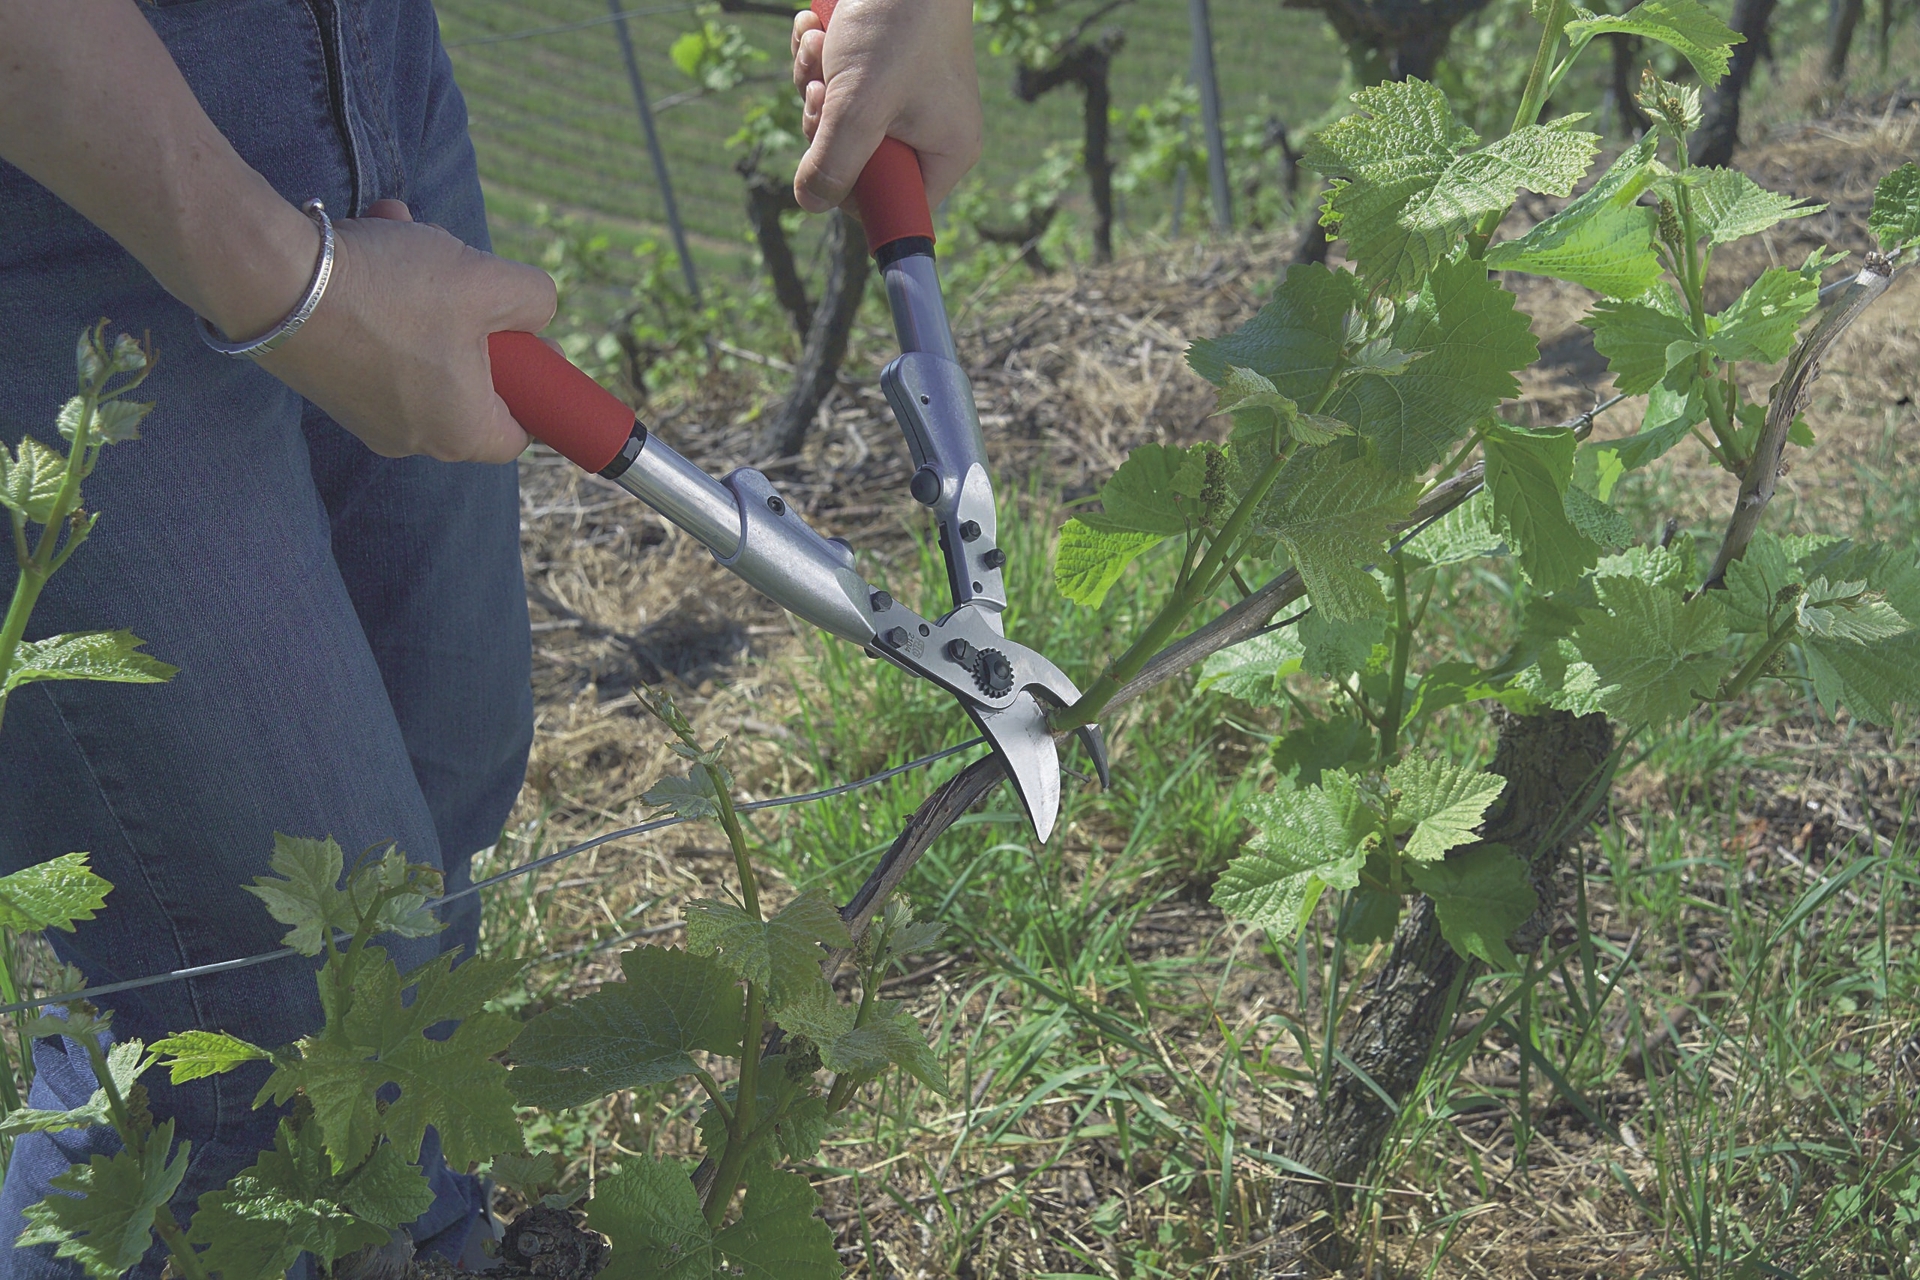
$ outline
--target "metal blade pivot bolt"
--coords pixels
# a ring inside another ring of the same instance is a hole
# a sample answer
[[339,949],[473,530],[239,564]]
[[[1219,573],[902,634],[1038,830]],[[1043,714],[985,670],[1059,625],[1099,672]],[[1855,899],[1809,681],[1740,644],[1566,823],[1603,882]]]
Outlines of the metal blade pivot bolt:
[[970,543],[980,538],[982,531],[978,521],[968,520],[962,523],[959,528],[959,534],[963,542]]
[[895,648],[902,648],[909,642],[910,634],[904,627],[895,627],[888,630],[883,638],[889,645]]
[[932,506],[940,496],[940,482],[938,474],[930,467],[923,467],[916,471],[910,481],[909,487],[911,496],[923,505]]
[[948,643],[946,647],[946,653],[949,659],[964,667],[971,667],[974,652],[973,648],[968,641],[962,638],[956,638]]
[[994,548],[985,552],[982,557],[982,564],[989,569],[999,569],[1005,564],[1006,558],[1004,551],[998,548]]
[[892,597],[886,592],[882,590],[875,590],[870,597],[870,608],[877,613],[883,613],[891,609],[894,603]]

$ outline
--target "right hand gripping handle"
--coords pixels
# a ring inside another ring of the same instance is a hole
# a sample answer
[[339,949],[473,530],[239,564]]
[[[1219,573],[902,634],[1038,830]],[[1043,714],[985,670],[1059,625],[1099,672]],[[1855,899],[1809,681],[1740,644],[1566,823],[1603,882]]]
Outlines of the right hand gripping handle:
[[[870,251],[876,255],[888,245],[910,238],[934,239],[934,228],[918,157],[911,147],[896,138],[884,138],[854,185],[854,198]],[[838,0],[812,0],[811,11],[820,19],[823,29],[829,24]]]

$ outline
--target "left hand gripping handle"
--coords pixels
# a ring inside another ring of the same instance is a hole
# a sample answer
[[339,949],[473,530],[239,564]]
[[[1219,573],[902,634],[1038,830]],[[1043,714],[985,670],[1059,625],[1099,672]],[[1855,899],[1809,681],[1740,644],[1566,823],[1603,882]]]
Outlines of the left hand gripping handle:
[[534,334],[522,332],[500,332],[490,335],[488,342],[494,388],[527,433],[590,472],[601,472],[614,462],[635,430],[635,415],[631,409]]

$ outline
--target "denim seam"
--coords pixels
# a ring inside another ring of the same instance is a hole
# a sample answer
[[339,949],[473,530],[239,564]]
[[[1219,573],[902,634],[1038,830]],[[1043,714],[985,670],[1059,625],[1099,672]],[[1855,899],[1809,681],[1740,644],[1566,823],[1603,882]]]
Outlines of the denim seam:
[[407,189],[399,141],[393,126],[393,108],[377,78],[369,74],[375,60],[371,37],[366,28],[362,10],[356,8],[343,14],[343,29],[350,21],[352,37],[359,49],[354,78],[361,88],[362,108],[354,114],[359,121],[369,126],[384,148],[383,163],[376,178],[374,198],[382,198]]
[[313,21],[327,81],[328,114],[342,138],[348,164],[350,196],[347,217],[359,217],[369,202],[366,195],[367,177],[367,157],[363,154],[359,132],[353,125],[354,112],[342,48],[340,0],[304,0],[304,7]]

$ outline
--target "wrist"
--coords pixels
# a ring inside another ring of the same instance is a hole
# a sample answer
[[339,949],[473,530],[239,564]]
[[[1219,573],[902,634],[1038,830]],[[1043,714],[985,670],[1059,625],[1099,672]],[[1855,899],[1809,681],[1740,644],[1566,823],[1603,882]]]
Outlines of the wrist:
[[314,221],[270,189],[248,216],[224,220],[216,235],[197,238],[216,247],[203,271],[194,271],[197,297],[185,300],[231,342],[246,342],[273,329],[300,303],[310,285],[321,253],[322,233]]

